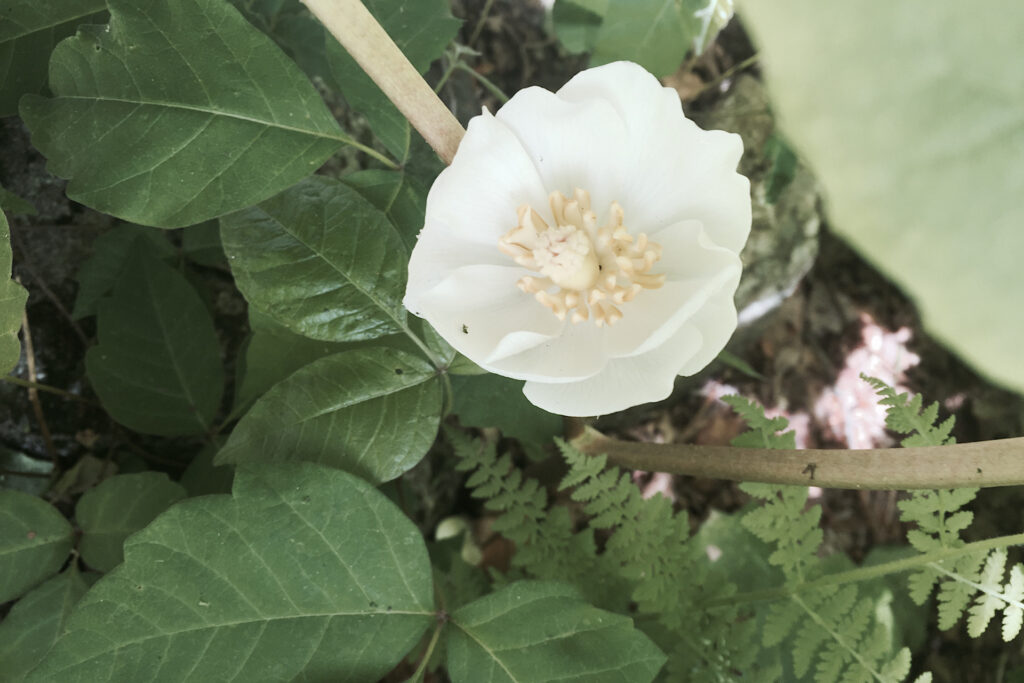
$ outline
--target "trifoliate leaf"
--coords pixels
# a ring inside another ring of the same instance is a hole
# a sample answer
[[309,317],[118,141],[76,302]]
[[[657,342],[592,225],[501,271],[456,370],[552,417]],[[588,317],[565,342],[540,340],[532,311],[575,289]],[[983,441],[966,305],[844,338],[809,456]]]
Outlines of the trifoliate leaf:
[[99,575],[92,573],[83,574],[71,568],[61,574],[50,579],[28,593],[15,604],[0,624],[0,662],[4,662],[0,674],[0,682],[7,683],[22,680],[30,670],[40,663],[63,629],[70,611]]
[[574,589],[561,584],[525,581],[516,583],[464,606],[451,615],[451,631],[448,636],[448,671],[454,683],[514,683],[524,681],[558,681],[586,683],[621,682],[640,683],[653,680],[667,659],[646,636],[634,627],[631,619],[595,608],[585,603]]
[[181,485],[169,480],[166,474],[153,472],[115,475],[86,492],[78,501],[75,511],[75,517],[83,533],[79,546],[79,550],[85,563],[98,571],[107,572],[122,562],[124,541],[131,534],[140,530],[171,505],[186,496],[186,491]]
[[414,466],[426,453],[436,437],[441,411],[441,383],[435,369],[426,361],[407,353],[384,347],[349,351],[322,358],[305,366],[264,394],[240,422],[215,460],[216,464],[280,461],[309,461],[341,468],[377,483],[393,479]]
[[107,411],[120,423],[139,432],[162,435],[181,435],[202,433],[209,427],[219,407],[224,381],[219,345],[210,314],[197,293],[179,272],[164,264],[143,244],[137,242],[132,246],[128,262],[110,298],[100,301],[97,320],[99,343],[86,354],[86,368],[91,383]]
[[0,118],[18,113],[18,99],[25,93],[39,93],[47,81],[47,66],[53,46],[61,39],[74,33],[77,25],[102,23],[106,15],[106,3],[102,0],[3,0],[0,4],[0,58],[0,72],[3,76],[0,86]]
[[187,226],[243,208],[283,190],[308,175],[344,143],[349,143],[312,85],[282,51],[223,0],[107,0],[111,16],[108,27],[87,26],[55,48],[51,59],[49,85],[56,97],[25,96],[19,110],[32,132],[33,144],[48,157],[50,171],[69,180],[68,196],[88,206],[140,224],[162,227]]
[[407,317],[401,302],[404,292],[408,253],[387,217],[354,190],[333,179],[317,175],[256,206],[224,217],[221,221],[222,240],[239,288],[253,305],[299,334],[325,341],[352,341],[379,337],[407,329]]
[[72,527],[54,507],[37,497],[13,490],[0,490],[0,604],[16,598],[57,572],[67,558],[72,546]]
[[10,243],[10,230],[7,220],[2,211],[0,211],[0,372],[6,374],[17,364],[21,353],[21,347],[18,337],[28,293],[22,286],[10,278],[13,258]]
[[190,499],[175,505],[125,543],[125,562],[101,580],[81,600],[68,620],[65,632],[28,680],[92,683],[98,680],[144,682],[173,680],[270,682],[288,680],[375,681],[388,672],[413,646],[435,618],[430,562],[421,535],[398,508],[370,485],[344,472],[305,464],[239,468],[232,496],[218,495]]

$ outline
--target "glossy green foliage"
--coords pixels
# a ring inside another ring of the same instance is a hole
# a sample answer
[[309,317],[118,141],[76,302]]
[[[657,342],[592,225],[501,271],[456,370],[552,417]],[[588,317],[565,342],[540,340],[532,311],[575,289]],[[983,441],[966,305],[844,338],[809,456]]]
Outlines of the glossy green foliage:
[[204,496],[176,504],[125,544],[125,562],[95,585],[80,602],[68,620],[65,633],[29,680],[93,683],[97,681],[234,680],[255,682],[290,680],[373,681],[385,674],[409,651],[433,620],[431,569],[425,547],[418,531],[396,506],[369,485],[346,473],[306,464],[239,468],[232,496]]
[[831,227],[907,291],[921,309],[927,327],[991,379],[1024,390],[1024,371],[1018,340],[1024,337],[1024,319],[1015,303],[1024,299],[1023,232],[1024,152],[1024,48],[1019,29],[1024,17],[1024,6],[1017,3],[979,3],[965,22],[961,5],[923,1],[840,3],[812,0],[760,0],[743,3],[745,23],[753,33],[769,87],[789,139],[815,169],[827,193]]
[[121,276],[128,261],[136,240],[146,240],[144,247],[161,259],[169,261],[174,254],[174,250],[162,231],[146,227],[123,224],[115,227],[97,238],[93,246],[93,255],[82,264],[76,276],[78,288],[72,315],[75,320],[96,314],[97,303],[112,290]]
[[277,322],[254,306],[249,306],[249,322],[251,333],[245,346],[244,357],[239,364],[240,368],[239,380],[236,384],[235,406],[239,410],[243,410],[273,386],[312,361],[346,350],[349,345],[343,343],[322,341],[297,334]]
[[697,46],[698,51],[703,50],[720,27],[704,20],[702,15],[710,9],[713,16],[715,9],[707,7],[708,0],[558,0],[554,10],[555,27],[561,41],[572,52],[590,52],[593,66],[620,60],[634,61],[658,76],[669,75],[677,70],[688,51]]
[[406,314],[401,302],[404,291],[408,252],[387,217],[352,189],[338,181],[316,175],[254,207],[226,216],[221,221],[222,241],[238,286],[250,303],[299,334],[325,341],[350,341],[375,338],[407,329]]
[[68,196],[91,207],[140,224],[167,227],[187,226],[255,203],[309,175],[348,138],[341,131],[311,84],[283,53],[224,0],[108,0],[112,20],[107,27],[83,27],[75,37],[61,43],[52,53],[50,73],[51,100],[29,95],[21,103],[21,113],[33,134],[33,144],[48,157],[50,171],[69,179]]
[[0,0],[0,101],[0,117],[16,114],[19,97],[27,93],[39,93],[47,81],[47,65],[51,50],[59,40],[74,33],[77,25],[103,23],[106,16],[106,3],[102,0]]
[[79,546],[82,559],[92,568],[105,573],[123,561],[123,543],[128,536],[144,527],[168,507],[186,496],[185,490],[180,484],[170,481],[166,474],[154,472],[115,475],[86,492],[78,501],[75,511],[75,518],[83,533]]
[[452,615],[453,629],[448,638],[448,671],[454,683],[515,683],[521,681],[560,681],[586,683],[643,682],[654,680],[666,658],[649,639],[633,627],[632,619],[597,609],[585,603],[574,589],[557,583],[519,582],[461,608]]
[[[363,114],[375,134],[389,152],[402,164],[407,160],[413,135],[408,121],[343,48],[297,0],[264,1],[260,0],[231,0],[254,24],[271,35],[308,75],[318,77],[341,94],[351,108]],[[452,16],[448,0],[363,0],[366,6],[417,70],[424,72],[454,38],[460,23]]]
[[92,573],[83,574],[74,569],[70,569],[50,579],[28,593],[14,605],[0,624],[0,676],[0,683],[12,683],[23,680],[30,670],[40,663],[63,629],[70,611],[98,576]]
[[181,273],[163,263],[142,240],[132,246],[128,259],[111,296],[99,302],[97,321],[99,344],[86,353],[86,368],[91,384],[108,412],[119,422],[136,431],[160,435],[199,434],[209,427],[219,407],[224,381],[219,345],[210,314],[197,293]]
[[305,366],[269,390],[240,421],[216,459],[217,464],[277,461],[309,461],[342,468],[374,482],[382,482],[395,478],[415,465],[429,449],[436,437],[441,409],[441,382],[433,366],[418,357],[385,346],[344,352],[319,359]]
[[8,221],[0,209],[0,373],[6,374],[17,364],[21,353],[21,347],[18,337],[28,293],[21,285],[11,279],[12,255]]
[[525,397],[522,390],[523,382],[488,373],[470,376],[459,376],[452,379],[454,396],[453,411],[459,418],[461,425],[475,427],[497,427],[506,436],[537,444],[546,444],[562,430],[562,421],[560,416],[549,413],[534,406]]
[[72,544],[72,528],[60,512],[40,498],[14,490],[0,490],[0,597],[0,604],[18,597],[57,572],[68,557]]

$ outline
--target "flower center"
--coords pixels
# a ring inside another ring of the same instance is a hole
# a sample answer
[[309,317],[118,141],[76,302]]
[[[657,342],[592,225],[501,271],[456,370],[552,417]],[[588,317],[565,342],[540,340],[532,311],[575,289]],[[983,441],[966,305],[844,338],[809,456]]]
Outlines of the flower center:
[[563,321],[570,312],[572,323],[579,323],[593,318],[598,327],[613,324],[624,316],[618,306],[633,299],[644,289],[657,289],[664,283],[665,274],[650,274],[650,269],[661,257],[662,248],[641,233],[635,239],[623,225],[624,212],[617,202],[611,203],[608,224],[599,227],[587,192],[576,188],[572,200],[558,191],[549,194],[549,205],[556,224],[549,226],[533,208],[523,204],[518,211],[519,224],[499,239],[499,249],[523,266],[538,273],[543,277],[526,276],[518,281],[518,288],[533,295]]

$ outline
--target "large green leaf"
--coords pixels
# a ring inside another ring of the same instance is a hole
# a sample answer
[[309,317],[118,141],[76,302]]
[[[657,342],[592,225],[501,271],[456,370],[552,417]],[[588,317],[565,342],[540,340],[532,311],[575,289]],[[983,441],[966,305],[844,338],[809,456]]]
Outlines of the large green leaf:
[[252,333],[245,348],[244,359],[239,365],[242,371],[237,383],[235,402],[236,410],[240,410],[254,401],[273,386],[312,361],[346,350],[350,344],[317,340],[294,333],[254,307],[249,307],[249,322]]
[[700,30],[700,23],[695,14],[706,2],[695,0],[608,0],[604,21],[597,33],[591,61],[596,65],[623,59],[637,62],[659,77],[675,73]]
[[538,408],[529,402],[523,393],[524,382],[489,373],[473,375],[460,375],[452,378],[454,398],[452,412],[457,414],[462,425],[474,427],[497,427],[504,435],[535,444],[550,443],[551,439],[560,433],[562,426],[561,418]]
[[54,50],[50,65],[50,87],[56,95],[52,100],[30,95],[22,99],[21,114],[32,131],[34,144],[49,158],[51,171],[69,180],[68,195],[83,204],[137,223],[162,227],[183,227],[245,207],[272,195],[310,174],[348,138],[342,133],[312,85],[274,43],[248,23],[224,0],[108,0],[111,16],[109,27],[84,27]]
[[12,254],[10,242],[10,229],[5,215],[0,210],[0,373],[7,374],[19,361],[21,350],[18,333],[21,328],[24,309],[28,294],[22,286],[10,279],[12,264]]
[[30,591],[16,603],[0,624],[0,683],[12,683],[23,680],[30,670],[40,663],[63,629],[70,611],[98,576],[92,573],[83,574],[72,568]]
[[[270,34],[307,74],[318,77],[341,93],[351,108],[365,115],[370,127],[388,150],[402,163],[408,156],[412,134],[408,121],[340,45],[306,9],[298,0],[266,2],[259,0],[231,0],[254,24]],[[418,71],[425,72],[431,63],[440,56],[457,33],[460,23],[451,15],[450,0],[363,0],[366,6]]]
[[306,464],[239,468],[232,496],[205,496],[178,503],[125,543],[125,562],[98,582],[73,610],[64,634],[29,680],[92,683],[99,681],[283,681],[287,680],[375,682],[404,656],[434,620],[431,570],[424,542],[416,528],[395,505],[366,483],[346,473]]
[[139,226],[121,224],[99,236],[94,243],[92,256],[83,262],[76,275],[78,288],[72,313],[74,319],[95,315],[98,302],[114,288],[128,261],[133,246],[136,240],[147,240],[154,253],[164,259],[169,259],[176,253],[163,231]]
[[186,491],[180,484],[170,481],[166,474],[154,472],[115,475],[86,492],[78,501],[75,511],[75,518],[83,533],[79,546],[83,560],[91,567],[102,572],[110,571],[123,560],[123,543],[128,536],[143,528],[166,509],[186,496]]
[[210,314],[197,293],[182,274],[161,262],[143,240],[132,245],[130,256],[111,297],[99,302],[97,322],[99,344],[86,353],[86,368],[91,384],[108,412],[120,423],[139,432],[162,435],[200,434],[209,427],[219,407],[224,381],[219,345]]
[[573,588],[559,584],[536,582],[517,582],[497,592],[479,599],[459,609],[451,615],[452,630],[448,637],[448,671],[454,683],[515,683],[525,681],[557,681],[587,683],[640,683],[653,680],[667,659],[642,632],[634,628],[632,620],[588,605]]
[[436,155],[419,135],[413,135],[412,143],[407,161],[401,170],[395,171],[371,169],[347,175],[343,180],[348,185],[355,188],[375,206],[387,215],[410,251],[415,244],[418,235],[424,224],[426,199],[432,184],[444,167]]
[[57,572],[65,561],[72,546],[72,527],[54,507],[37,497],[15,490],[0,490],[0,604],[16,598]]
[[404,291],[408,253],[387,217],[352,189],[333,179],[315,175],[265,202],[221,219],[222,241],[239,288],[251,303],[300,334],[325,341],[351,341],[378,337],[408,329],[406,314],[401,302]]
[[106,14],[105,0],[0,0],[0,110],[0,117],[16,114],[18,100],[24,93],[39,93],[45,84],[50,53],[57,41],[73,33],[79,24],[102,23]]
[[414,466],[428,450],[436,437],[441,411],[441,383],[434,367],[417,356],[385,347],[349,351],[322,358],[307,365],[268,391],[237,425],[228,442],[215,459],[217,464],[293,460],[311,461],[342,468],[377,483],[393,479]]
[[1024,368],[1018,343],[1024,336],[1024,268],[1020,267],[1024,244],[1024,73],[1024,42],[1019,38],[1024,6],[1018,3],[980,3],[971,6],[969,21],[965,21],[962,5],[919,0],[842,3],[811,0],[761,0],[742,4],[747,26],[753,30],[770,87],[788,137],[816,169],[827,191],[832,227],[911,294],[920,307],[927,327],[991,378],[1024,391]]

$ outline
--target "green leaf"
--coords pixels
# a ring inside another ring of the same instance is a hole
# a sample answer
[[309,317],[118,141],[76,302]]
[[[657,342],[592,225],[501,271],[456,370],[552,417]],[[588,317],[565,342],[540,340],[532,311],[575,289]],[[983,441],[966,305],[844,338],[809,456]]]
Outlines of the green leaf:
[[16,603],[0,624],[0,661],[4,662],[0,674],[0,683],[22,681],[29,672],[40,663],[63,629],[70,611],[99,575],[91,573],[82,574],[71,568],[34,589]]
[[181,476],[180,483],[191,497],[221,493],[230,493],[234,476],[234,468],[229,466],[214,466],[213,460],[218,448],[216,444],[210,444],[202,449],[193,459]]
[[420,178],[405,171],[393,171],[372,169],[349,174],[343,180],[345,184],[357,190],[379,210],[386,214],[396,229],[407,249],[411,251],[415,244],[417,237],[425,222],[425,202],[433,179]]
[[349,348],[348,344],[311,339],[294,333],[254,307],[249,307],[249,320],[252,333],[245,350],[243,368],[235,399],[236,409],[240,409],[254,401],[273,386],[304,366],[319,358],[338,353]]
[[[350,107],[366,116],[367,122],[384,146],[403,164],[408,155],[412,135],[408,121],[341,46],[305,8],[298,0],[263,2],[259,0],[231,0],[252,23],[271,35],[309,76],[317,77],[342,94]],[[424,73],[431,63],[440,56],[457,33],[460,22],[451,15],[449,0],[363,0],[366,6],[419,72]]]
[[667,659],[646,636],[634,627],[631,619],[595,608],[585,603],[574,589],[560,584],[537,582],[517,582],[497,592],[479,599],[457,610],[451,617],[453,628],[448,637],[448,671],[454,683],[487,683],[529,681],[578,681],[582,683],[622,682],[639,683],[653,680]]
[[222,240],[239,288],[253,305],[300,334],[323,341],[349,341],[375,338],[407,329],[406,314],[401,302],[404,292],[408,253],[385,215],[340,181],[316,175],[265,202],[221,219]]
[[916,0],[897,2],[834,3],[811,0],[768,0],[743,4],[745,23],[753,32],[775,105],[786,126],[787,138],[815,168],[829,198],[830,226],[909,293],[922,311],[927,328],[993,380],[1024,390],[1024,364],[1020,359],[1019,339],[1024,338],[1024,319],[1015,303],[1024,300],[1024,271],[1019,262],[1024,249],[1024,164],[1024,87],[1019,66],[1024,57],[1019,27],[1024,19],[1024,6],[1014,3],[983,3],[972,7],[971,21],[964,22],[960,5]]
[[[449,0],[418,0],[412,3],[405,0],[363,0],[366,6],[419,72],[425,72],[431,62],[441,56],[445,48],[455,37],[461,23],[451,15]],[[411,133],[408,121],[333,37],[325,33],[326,55],[331,79],[353,109],[365,115],[373,131],[389,151],[404,163],[409,154]]]
[[174,503],[187,496],[183,486],[169,480],[166,474],[154,472],[140,473],[115,475],[87,492],[80,498],[75,510],[75,517],[83,533],[79,546],[83,560],[91,567],[102,572],[109,571],[123,561],[123,543],[128,536],[143,528]]
[[607,12],[597,35],[591,60],[594,65],[625,59],[638,63],[657,76],[669,75],[677,70],[697,35],[700,27],[695,12],[700,8],[697,0],[608,0]]
[[608,8],[609,0],[557,0],[553,8],[552,17],[559,40],[568,52],[576,54],[593,50],[600,27]]
[[315,462],[344,469],[376,483],[393,479],[417,464],[433,443],[438,429],[441,406],[441,383],[435,369],[426,361],[407,353],[384,347],[349,351],[319,359],[302,368],[267,392],[242,419],[215,460],[216,464],[296,460]]
[[0,604],[16,598],[57,572],[67,558],[72,546],[72,529],[70,524],[54,507],[37,497],[13,490],[0,490]]
[[163,227],[184,227],[248,206],[283,190],[311,173],[349,138],[343,134],[315,90],[298,68],[268,39],[222,0],[108,0],[111,16],[109,27],[87,26],[55,48],[50,65],[50,87],[56,95],[52,100],[29,94],[21,102],[21,113],[33,134],[33,144],[48,157],[51,172],[69,179],[68,196],[90,207],[141,224]]
[[169,243],[163,231],[145,227],[121,224],[101,235],[94,241],[94,251],[91,257],[84,262],[77,273],[78,289],[71,317],[76,320],[95,314],[98,302],[113,289],[124,269],[136,240],[147,240],[146,247],[150,247],[154,254],[165,260],[169,260],[175,253],[173,246]]
[[203,496],[178,503],[125,543],[125,562],[98,582],[73,610],[64,634],[29,680],[92,683],[96,681],[234,680],[252,682],[298,680],[361,682],[378,680],[399,662],[434,620],[431,568],[422,536],[398,508],[370,485],[346,473],[305,464],[239,468],[233,495]]
[[530,403],[523,393],[523,381],[515,380],[488,373],[473,375],[459,375],[451,377],[454,399],[452,412],[459,416],[461,425],[475,427],[497,427],[506,436],[537,444],[550,442],[551,438],[560,433],[562,425],[561,418],[538,408]]
[[24,309],[28,294],[22,286],[10,278],[13,257],[10,244],[10,230],[7,220],[2,211],[0,211],[0,373],[7,374],[19,361],[21,350],[18,334],[21,328]]
[[182,253],[190,260],[200,265],[214,267],[224,267],[226,263],[226,257],[221,244],[219,222],[214,220],[210,220],[196,225],[184,228],[181,233],[181,245]]
[[19,97],[27,93],[39,93],[44,87],[47,77],[47,63],[52,49],[59,40],[73,33],[79,24],[102,23],[106,14],[106,3],[102,0],[0,0],[0,56],[0,117],[9,116],[17,113]]
[[133,245],[128,261],[111,297],[100,301],[97,320],[99,344],[86,353],[86,369],[91,383],[106,410],[120,423],[136,431],[160,435],[181,435],[202,433],[209,427],[219,407],[224,381],[219,345],[210,314],[197,293],[181,273],[164,264],[140,241]]
[[0,186],[0,209],[14,215],[25,215],[32,216],[37,215],[37,210],[33,204],[14,193]]

